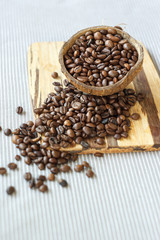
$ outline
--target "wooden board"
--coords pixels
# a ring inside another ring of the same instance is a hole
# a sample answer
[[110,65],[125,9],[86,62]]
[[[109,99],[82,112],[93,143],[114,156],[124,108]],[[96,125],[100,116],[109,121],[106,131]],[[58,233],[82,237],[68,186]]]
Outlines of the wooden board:
[[[130,113],[136,112],[140,114],[141,119],[137,121],[131,121],[131,129],[129,132],[129,137],[126,139],[116,140],[112,137],[106,137],[106,144],[103,146],[96,145],[94,140],[90,140],[91,149],[83,150],[81,145],[77,145],[73,148],[69,148],[68,150],[77,152],[82,153],[90,153],[101,152],[105,153],[120,152],[145,151],[160,150],[160,79],[153,63],[146,49],[144,47],[144,60],[143,69],[140,73],[136,78],[128,87],[135,89],[138,94],[140,92],[145,94],[145,100],[140,103],[137,102],[135,106],[131,108]],[[49,92],[53,92],[54,88],[52,84],[53,80],[50,74],[54,71],[57,71],[59,75],[58,81],[63,82],[64,76],[61,72],[61,68],[58,59],[58,54],[64,42],[42,42],[40,43],[34,43],[29,47],[28,54],[28,64],[29,86],[32,104],[33,108],[40,106],[46,98]]]

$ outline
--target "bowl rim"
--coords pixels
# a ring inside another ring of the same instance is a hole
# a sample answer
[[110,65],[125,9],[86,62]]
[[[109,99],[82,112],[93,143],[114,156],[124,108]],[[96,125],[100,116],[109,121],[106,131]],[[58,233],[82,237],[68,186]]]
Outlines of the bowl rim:
[[[115,93],[114,89],[119,88],[122,86],[127,79],[129,75],[133,75],[133,79],[129,81],[127,85],[133,80],[135,76],[134,72],[138,67],[141,68],[142,66],[144,55],[144,51],[142,46],[137,40],[132,37],[126,32],[117,28],[110,26],[101,25],[101,26],[88,27],[77,32],[69,38],[69,40],[64,43],[59,53],[59,60],[63,74],[66,76],[69,81],[73,82],[73,86],[75,83],[78,89],[77,84],[78,85],[84,89],[87,89],[86,93],[89,93],[93,91],[102,92],[100,91],[105,92],[113,90]],[[128,42],[132,44],[136,49],[138,53],[138,59],[136,63],[127,73],[123,78],[116,83],[112,85],[100,87],[87,85],[85,83],[81,82],[72,76],[67,69],[64,62],[64,56],[70,47],[74,44],[76,39],[83,35],[88,31],[96,32],[97,31],[103,30],[107,30],[108,28],[115,29],[119,35],[120,34],[124,38],[128,40]],[[136,72],[138,73],[140,70]]]

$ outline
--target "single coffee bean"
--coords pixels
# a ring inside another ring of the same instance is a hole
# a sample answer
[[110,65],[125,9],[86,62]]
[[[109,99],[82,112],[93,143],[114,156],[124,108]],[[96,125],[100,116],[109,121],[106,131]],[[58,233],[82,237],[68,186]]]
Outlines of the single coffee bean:
[[32,178],[32,174],[30,172],[26,172],[24,175],[24,178],[26,181],[30,181]]
[[35,179],[33,177],[29,182],[29,186],[31,189],[35,187]]
[[88,162],[84,161],[83,160],[82,164],[84,167],[89,168],[90,168],[90,166]]
[[8,187],[6,191],[8,195],[11,195],[15,192],[15,188],[13,186],[9,186],[11,187]]
[[55,167],[53,167],[49,170],[54,174],[58,174],[59,170],[59,168]]
[[69,165],[63,165],[60,169],[60,171],[65,173],[70,171],[71,169]]
[[60,86],[62,84],[59,82],[53,82],[52,84],[55,86]]
[[90,146],[87,142],[83,141],[81,141],[81,146],[82,144],[83,148],[89,148]]
[[84,165],[78,165],[80,164],[76,165],[74,169],[76,172],[80,172],[84,169]]
[[0,131],[2,131],[2,127],[0,125]]
[[23,110],[23,109],[20,105],[19,108],[18,106],[16,110],[17,114],[22,114]]
[[48,191],[48,189],[47,185],[43,184],[39,187],[39,191],[44,193],[44,192]]
[[7,173],[7,169],[3,167],[0,167],[0,175],[5,175]]
[[58,73],[57,72],[53,72],[51,76],[54,78],[57,78],[58,77]]
[[20,155],[16,155],[15,158],[17,161],[21,160],[21,159]]
[[59,179],[58,182],[62,187],[67,187],[68,185],[67,181],[63,179]]
[[96,141],[96,143],[100,145],[104,145],[105,144],[105,140],[102,138],[97,138]]
[[17,164],[16,164],[12,162],[8,164],[8,168],[12,170],[15,170],[17,168]]
[[90,178],[92,178],[94,176],[94,172],[90,169],[88,169],[86,173],[86,176]]
[[46,177],[47,176],[41,175],[37,178],[37,180],[46,181],[47,180]]
[[133,113],[131,116],[132,119],[134,120],[138,120],[140,117],[141,116],[137,113]]
[[31,157],[26,157],[28,158],[25,158],[24,162],[28,165],[30,165],[32,162],[30,158]]
[[54,181],[55,179],[55,175],[52,173],[51,172],[48,176],[48,180],[50,181]]
[[36,180],[35,183],[35,188],[41,188],[39,187],[43,185],[43,181],[41,180]]
[[8,128],[4,130],[4,134],[7,136],[10,136],[12,132],[10,132],[12,131]]

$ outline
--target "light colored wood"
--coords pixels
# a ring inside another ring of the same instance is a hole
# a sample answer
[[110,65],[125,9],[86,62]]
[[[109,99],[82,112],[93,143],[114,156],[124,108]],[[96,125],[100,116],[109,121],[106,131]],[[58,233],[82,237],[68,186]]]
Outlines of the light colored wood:
[[[130,109],[130,113],[137,112],[141,115],[141,119],[137,121],[131,121],[131,129],[129,132],[129,137],[126,139],[122,139],[117,141],[111,137],[106,137],[106,144],[102,147],[95,145],[94,141],[90,140],[91,149],[83,150],[81,145],[77,145],[73,148],[68,148],[64,150],[67,150],[85,154],[98,152],[109,153],[125,152],[140,151],[145,151],[160,150],[160,112],[159,108],[160,104],[160,96],[159,92],[160,86],[160,80],[157,72],[147,51],[144,46],[144,59],[143,70],[136,78],[128,87],[132,88],[139,92],[143,92],[146,96],[145,101],[141,103],[136,103],[136,105]],[[59,76],[60,77],[55,80],[60,82],[66,78],[61,71],[61,67],[58,60],[58,55],[61,48],[64,42],[44,42],[40,43],[34,43],[29,47],[28,54],[28,65],[29,85],[32,103],[33,107],[39,107],[43,102],[46,98],[49,92],[53,92],[54,88],[52,84],[53,80],[51,76],[53,71],[57,71]]]
[[[97,27],[92,27],[81,30],[75,34],[66,42],[65,42],[60,51],[59,56],[59,61],[61,65],[61,69],[64,74],[69,81],[78,89],[88,94],[90,94],[102,96],[110,95],[119,91],[123,90],[127,85],[133,81],[137,74],[141,71],[142,67],[144,54],[143,52],[143,48],[139,42],[133,38],[127,33],[119,29],[113,27],[107,26],[95,26]],[[83,35],[87,32],[90,31],[95,32],[106,29],[105,30],[111,29],[115,29],[119,35],[120,34],[124,39],[126,39],[134,46],[138,53],[138,59],[136,63],[130,70],[121,80],[116,83],[112,85],[106,86],[101,87],[89,86],[79,81],[72,76],[68,71],[65,66],[64,61],[64,56],[67,52],[72,46],[79,37]]]

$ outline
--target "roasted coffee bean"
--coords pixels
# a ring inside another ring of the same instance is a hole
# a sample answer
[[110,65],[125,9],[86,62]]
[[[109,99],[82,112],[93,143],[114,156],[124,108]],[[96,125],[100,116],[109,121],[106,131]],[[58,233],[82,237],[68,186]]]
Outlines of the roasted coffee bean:
[[30,181],[32,178],[32,174],[30,172],[26,172],[24,175],[24,178],[26,181]]
[[45,169],[45,165],[43,163],[39,163],[38,166],[38,167],[40,170],[44,170]]
[[2,131],[2,127],[0,125],[0,131]]
[[23,110],[23,109],[20,105],[19,108],[18,106],[16,110],[17,114],[22,114]]
[[36,180],[35,183],[35,188],[41,188],[39,187],[43,185],[43,181],[41,180]]
[[105,144],[105,140],[102,138],[97,138],[96,141],[96,143],[100,145],[104,145]]
[[20,155],[16,155],[15,158],[17,161],[21,160],[21,159]]
[[8,187],[6,191],[8,195],[12,195],[15,191],[15,187],[11,186],[9,187]]
[[134,120],[138,120],[140,117],[141,116],[137,113],[133,113],[131,116],[132,119]]
[[35,187],[35,179],[33,177],[29,182],[29,186],[31,189]]
[[114,135],[114,137],[117,141],[118,140],[121,138],[121,135],[117,133]]
[[80,172],[84,169],[84,165],[79,165],[79,164],[75,166],[74,169],[76,172]]
[[50,181],[54,181],[55,179],[55,175],[52,173],[51,172],[48,176],[48,180]]
[[49,170],[54,174],[58,174],[59,170],[59,168],[55,167],[53,167]]
[[7,136],[10,136],[12,132],[10,132],[12,131],[8,128],[4,130],[4,134]]
[[94,172],[90,169],[88,169],[86,173],[86,176],[90,178],[92,178],[94,176]]
[[8,166],[9,169],[13,170],[17,168],[17,164],[13,163],[9,163]]
[[36,179],[39,180],[43,181],[43,182],[47,180],[46,177],[47,176],[41,175]]
[[30,165],[32,162],[30,158],[31,157],[26,157],[28,158],[25,158],[24,162],[28,165]]
[[89,148],[90,146],[87,142],[83,141],[81,141],[81,146],[82,144],[83,148]]
[[68,185],[67,181],[63,179],[59,179],[58,182],[62,187],[67,187]]
[[54,78],[57,78],[58,77],[58,73],[57,72],[53,72],[51,76]]
[[0,167],[0,175],[5,175],[7,173],[7,169],[3,167]]
[[44,193],[44,192],[48,191],[48,189],[47,185],[43,184],[39,187],[39,191]]
[[84,161],[83,160],[82,164],[84,167],[89,168],[90,168],[90,166],[88,162]]
[[69,165],[63,165],[60,169],[60,171],[65,173],[70,171],[71,169]]

